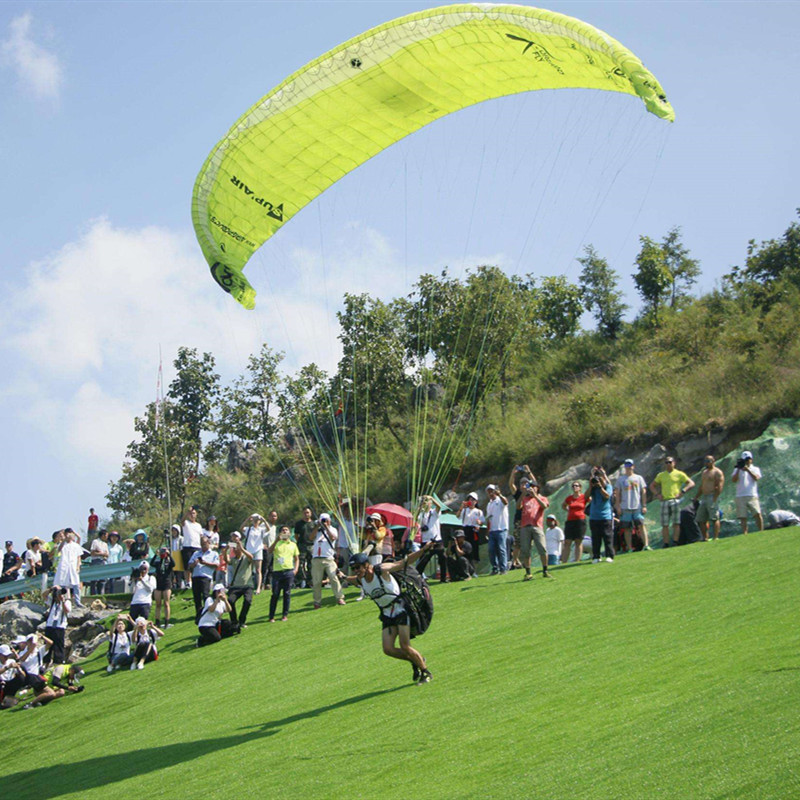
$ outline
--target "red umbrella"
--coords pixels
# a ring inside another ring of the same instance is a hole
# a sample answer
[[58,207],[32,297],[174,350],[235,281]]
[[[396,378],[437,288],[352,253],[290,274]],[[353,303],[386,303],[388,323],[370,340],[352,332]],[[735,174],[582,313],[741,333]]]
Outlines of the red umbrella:
[[411,512],[398,505],[390,503],[380,503],[366,508],[365,512],[367,516],[373,513],[380,513],[386,520],[388,525],[393,525],[402,526],[407,528],[411,526],[413,520]]

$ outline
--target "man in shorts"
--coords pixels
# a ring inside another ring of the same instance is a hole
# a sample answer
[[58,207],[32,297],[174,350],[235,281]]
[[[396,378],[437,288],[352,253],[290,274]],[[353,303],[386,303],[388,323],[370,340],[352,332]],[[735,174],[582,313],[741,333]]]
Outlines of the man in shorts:
[[700,485],[696,494],[699,504],[696,516],[696,521],[700,527],[703,535],[703,541],[709,541],[709,523],[713,521],[714,541],[718,539],[720,529],[719,508],[719,500],[725,481],[723,473],[715,464],[715,458],[711,455],[707,455],[704,459],[704,466],[700,479]]
[[694,481],[685,473],[675,468],[675,459],[669,455],[665,459],[665,470],[656,475],[650,486],[651,492],[661,501],[660,516],[662,531],[663,548],[670,547],[670,525],[672,528],[672,545],[678,545],[680,540],[680,499],[695,486]]
[[646,502],[646,483],[643,477],[635,473],[635,466],[632,459],[626,459],[623,464],[623,472],[617,480],[614,492],[614,503],[619,516],[624,537],[627,552],[632,552],[632,543],[633,531],[636,530],[642,541],[644,550],[650,550],[647,532],[645,524]]
[[536,547],[542,566],[542,578],[553,578],[548,569],[548,565],[545,535],[543,525],[544,512],[549,506],[549,500],[540,494],[538,482],[527,480],[522,483],[522,495],[520,500],[522,511],[520,534],[520,555],[525,572],[523,581],[532,581],[531,564],[532,545]]
[[753,457],[751,451],[743,451],[732,475],[732,480],[736,485],[736,501],[737,516],[741,523],[742,534],[748,534],[748,514],[752,514],[760,531],[764,529],[763,519],[758,496],[758,482],[762,476],[761,470],[753,464]]

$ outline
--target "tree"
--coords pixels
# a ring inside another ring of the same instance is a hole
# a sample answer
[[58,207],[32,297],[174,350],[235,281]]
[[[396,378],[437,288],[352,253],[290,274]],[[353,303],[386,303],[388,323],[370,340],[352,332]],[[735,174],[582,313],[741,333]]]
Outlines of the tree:
[[542,335],[547,341],[556,342],[574,336],[578,329],[580,317],[583,309],[583,301],[581,289],[577,286],[568,282],[564,276],[548,276],[543,278],[537,290],[537,297],[536,318],[542,329]]
[[273,442],[278,430],[278,421],[273,409],[277,407],[276,399],[281,390],[278,369],[284,355],[271,349],[267,344],[262,344],[261,351],[249,356],[246,373],[234,379],[233,383],[221,390],[216,408],[216,420],[214,426],[217,436],[206,450],[207,458],[216,458],[230,442],[237,440],[267,444]]
[[670,307],[674,308],[679,298],[684,297],[688,294],[690,287],[695,283],[700,274],[699,260],[689,258],[689,251],[680,240],[680,227],[676,226],[668,231],[661,245],[665,260],[665,265],[671,276],[671,292]]
[[199,472],[203,433],[212,431],[214,403],[219,394],[219,375],[214,372],[215,358],[209,353],[203,353],[202,357],[198,357],[196,348],[180,347],[174,363],[177,374],[169,386],[167,396],[174,405],[177,424],[186,429],[193,451],[195,472]]
[[634,282],[645,306],[645,313],[652,313],[653,321],[658,326],[658,313],[666,298],[668,291],[672,284],[672,276],[667,266],[666,256],[662,246],[646,236],[640,236],[641,249],[636,258],[637,271],[633,275]]
[[[172,501],[182,512],[185,501],[187,484],[192,477],[195,452],[190,432],[178,419],[177,407],[166,400],[158,407],[155,402],[148,405],[143,416],[134,419],[134,428],[139,437],[128,445],[120,481],[110,482],[109,492],[106,496],[110,508],[127,517],[143,516],[156,506],[165,511],[165,502],[167,494],[167,464],[169,471],[169,487]],[[168,457],[165,466],[165,449]]]
[[585,309],[593,313],[600,333],[611,339],[616,339],[623,325],[622,317],[628,307],[622,300],[623,295],[617,287],[619,277],[617,272],[612,269],[604,258],[600,257],[592,245],[584,247],[584,256],[577,259],[583,267],[580,277]]

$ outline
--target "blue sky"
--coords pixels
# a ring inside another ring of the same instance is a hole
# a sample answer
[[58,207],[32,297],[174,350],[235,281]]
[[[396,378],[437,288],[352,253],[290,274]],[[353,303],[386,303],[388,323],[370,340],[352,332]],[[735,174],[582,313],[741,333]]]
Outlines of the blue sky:
[[800,203],[797,149],[800,3],[622,3],[550,2],[547,7],[591,22],[630,47],[659,78],[677,112],[674,126],[654,119],[635,98],[579,92],[541,93],[484,104],[429,127],[357,170],[296,217],[254,257],[247,274],[259,292],[257,311],[247,313],[216,289],[195,241],[189,214],[192,183],[207,153],[239,115],[285,76],[336,44],[386,20],[434,5],[414,2],[170,3],[4,3],[0,7],[0,145],[5,189],[0,196],[0,271],[5,311],[0,317],[2,446],[6,462],[1,500],[9,537],[17,541],[65,526],[84,527],[89,505],[102,509],[108,481],[117,478],[135,415],[154,397],[160,346],[166,369],[180,344],[212,351],[226,380],[237,374],[262,340],[286,352],[289,367],[313,360],[330,367],[337,358],[333,317],[342,291],[369,291],[388,298],[407,290],[419,272],[449,266],[457,273],[476,263],[498,263],[512,271],[578,276],[575,256],[591,241],[625,278],[631,304],[637,304],[628,280],[640,233],[660,237],[675,224],[704,271],[699,290],[708,289],[746,253],[747,240],[780,236]]

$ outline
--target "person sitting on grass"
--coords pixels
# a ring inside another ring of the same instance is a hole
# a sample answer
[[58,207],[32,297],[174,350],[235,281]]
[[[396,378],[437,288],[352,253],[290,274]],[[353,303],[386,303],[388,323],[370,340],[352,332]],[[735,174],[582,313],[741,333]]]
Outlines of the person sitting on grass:
[[269,549],[272,559],[271,587],[272,591],[270,601],[268,622],[273,622],[279,597],[283,593],[282,620],[287,622],[290,608],[291,591],[300,566],[300,552],[296,543],[291,540],[291,531],[289,527],[284,525],[280,529],[278,537],[272,544]]
[[131,653],[132,636],[127,624],[133,625],[130,615],[125,614],[119,614],[109,635],[109,645],[106,655],[108,664],[105,670],[109,673],[124,667],[130,666],[134,659]]
[[132,633],[132,645],[134,649],[133,660],[130,666],[130,670],[143,670],[144,664],[157,660],[158,656],[156,643],[158,638],[164,635],[163,631],[148,620],[143,617],[137,617],[134,622],[134,629]]
[[432,676],[422,655],[410,645],[411,636],[410,621],[399,586],[392,573],[401,571],[431,549],[434,543],[429,541],[420,550],[410,554],[401,560],[389,564],[371,565],[366,553],[354,554],[350,559],[350,566],[355,574],[348,577],[340,573],[340,579],[361,586],[366,596],[370,597],[379,607],[382,626],[382,642],[383,652],[388,656],[396,659],[410,661],[413,667],[413,681],[419,685],[430,682]]
[[28,708],[45,704],[64,695],[64,690],[50,687],[43,676],[34,672],[28,672],[20,663],[13,650],[7,645],[1,645],[0,650],[0,703],[5,707],[16,704],[15,695],[23,689],[30,688],[34,693],[34,698],[22,708]]
[[34,632],[25,637],[19,637],[17,642],[19,646],[17,650],[19,662],[28,673],[44,675],[46,671],[47,654],[53,645],[53,641],[42,634]]
[[231,606],[226,593],[225,587],[221,584],[216,584],[213,588],[211,595],[207,598],[198,621],[199,636],[196,643],[196,647],[201,647],[218,642],[232,634],[231,626],[222,624],[222,616],[226,613],[230,614]]

